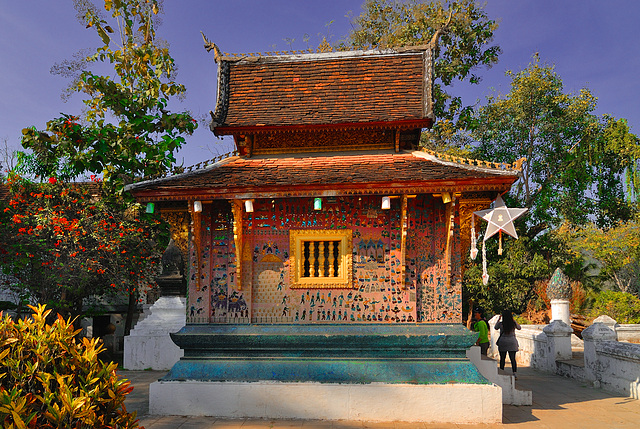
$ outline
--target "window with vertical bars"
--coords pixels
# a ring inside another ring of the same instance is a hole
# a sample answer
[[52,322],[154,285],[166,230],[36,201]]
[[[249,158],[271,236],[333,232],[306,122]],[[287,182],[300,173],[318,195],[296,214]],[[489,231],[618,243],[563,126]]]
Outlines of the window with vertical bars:
[[324,277],[339,277],[339,271],[341,267],[340,248],[340,241],[334,240],[311,240],[302,242],[302,270],[301,277],[305,278]]
[[291,273],[292,287],[350,287],[352,270],[352,252],[351,248],[352,238],[351,230],[334,231],[330,230],[291,230],[290,234],[291,242]]

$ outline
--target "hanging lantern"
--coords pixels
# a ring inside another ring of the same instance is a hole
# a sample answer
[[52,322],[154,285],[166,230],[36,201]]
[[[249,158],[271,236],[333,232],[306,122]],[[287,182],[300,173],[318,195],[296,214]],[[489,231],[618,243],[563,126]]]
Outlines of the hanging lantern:
[[477,245],[477,241],[475,227],[475,216],[472,212],[471,217],[471,237],[470,256],[473,261],[477,256],[478,252]]
[[[523,215],[527,210],[526,208],[507,208],[499,194],[495,201],[493,209],[482,210],[474,212],[472,216],[476,215],[488,222],[487,228],[483,240],[483,272],[482,279],[485,286],[488,282],[489,277],[487,272],[485,242],[495,234],[499,234],[499,241],[498,254],[502,256],[502,231],[516,239],[518,236],[513,222],[519,217]],[[476,232],[472,226],[472,244]]]

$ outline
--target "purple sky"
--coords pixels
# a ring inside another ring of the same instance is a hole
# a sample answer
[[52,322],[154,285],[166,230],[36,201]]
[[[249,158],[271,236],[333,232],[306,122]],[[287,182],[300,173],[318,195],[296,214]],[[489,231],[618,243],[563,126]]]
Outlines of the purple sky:
[[[486,9],[489,16],[500,21],[494,42],[503,48],[500,62],[492,69],[479,71],[484,81],[472,88],[459,84],[451,89],[470,104],[491,93],[493,87],[501,93],[509,92],[509,80],[503,76],[506,69],[519,71],[529,65],[533,52],[539,52],[543,61],[554,64],[568,91],[575,92],[586,86],[599,98],[598,112],[626,118],[635,133],[640,133],[640,1],[634,0],[489,0]],[[225,52],[236,53],[289,49],[285,38],[294,38],[293,49],[305,49],[304,34],[309,34],[311,47],[318,45],[321,35],[331,35],[331,41],[337,41],[348,33],[351,24],[345,16],[350,10],[357,16],[361,10],[362,0],[166,0],[162,26],[158,30],[158,35],[170,42],[172,54],[179,66],[178,80],[189,88],[186,99],[172,106],[172,110],[189,110],[197,117],[204,117],[215,108],[215,65],[212,54],[202,48],[201,30]],[[81,49],[97,47],[97,35],[76,22],[72,1],[30,0],[18,1],[0,0],[0,141],[7,139],[10,146],[18,148],[22,128],[33,125],[42,130],[48,121],[61,113],[78,114],[81,110],[81,100],[78,95],[65,104],[59,96],[68,83],[64,78],[48,73],[53,64],[68,58]],[[201,125],[178,155],[178,162],[190,165],[231,150],[230,142],[216,139],[206,126]]]

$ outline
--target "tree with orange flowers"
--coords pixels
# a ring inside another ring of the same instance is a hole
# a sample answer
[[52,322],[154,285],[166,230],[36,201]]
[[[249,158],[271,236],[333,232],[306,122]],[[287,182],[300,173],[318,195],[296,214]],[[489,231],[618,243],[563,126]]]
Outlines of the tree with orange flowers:
[[[65,114],[48,122],[45,131],[32,127],[23,129],[22,146],[31,152],[20,153],[20,168],[32,176],[53,177],[74,180],[87,174],[99,175],[112,190],[121,193],[126,183],[134,177],[159,175],[171,171],[176,160],[174,154],[185,143],[185,136],[193,133],[198,124],[189,112],[171,113],[169,105],[170,99],[185,95],[185,86],[175,81],[177,68],[166,43],[156,38],[156,28],[162,8],[162,0],[104,0],[101,8],[89,0],[73,0],[79,22],[96,35],[101,44],[91,55],[79,55],[76,60],[67,60],[55,65],[51,71],[72,79],[68,92],[84,94],[85,111],[81,114]],[[113,73],[99,74],[93,71],[97,67],[102,71],[105,66],[113,69]]]
[[43,183],[34,183],[11,174],[8,181],[10,191],[8,202],[0,214],[0,268],[6,274],[10,274],[18,280],[14,287],[27,294],[30,300],[55,308],[58,313],[73,317],[82,315],[84,301],[91,296],[124,293],[137,298],[137,288],[153,283],[167,236],[160,227],[160,221],[152,215],[144,213],[139,207],[128,205],[124,200],[105,195],[99,179],[89,183],[64,183],[53,178]]
[[[21,181],[12,183],[12,199],[2,229],[20,239],[13,243],[4,243],[6,265],[41,302],[51,303],[73,314],[78,313],[85,296],[117,289],[129,291],[129,308],[125,331],[131,326],[134,305],[138,295],[134,288],[148,280],[153,257],[158,251],[156,238],[160,233],[159,225],[139,214],[139,208],[123,187],[135,177],[160,175],[172,171],[175,161],[175,153],[198,125],[189,112],[170,112],[170,100],[184,95],[186,88],[175,80],[177,68],[166,43],[155,37],[163,0],[73,0],[80,24],[97,36],[98,46],[92,53],[56,64],[51,71],[72,79],[68,92],[84,95],[85,110],[80,114],[64,114],[49,121],[43,131],[32,126],[24,129],[21,144],[27,151],[18,154],[18,172],[37,178],[55,177],[58,181],[37,186]],[[79,187],[62,185],[88,175],[97,175],[103,180],[100,192],[91,197]],[[112,68],[111,72],[103,73],[105,67]]]

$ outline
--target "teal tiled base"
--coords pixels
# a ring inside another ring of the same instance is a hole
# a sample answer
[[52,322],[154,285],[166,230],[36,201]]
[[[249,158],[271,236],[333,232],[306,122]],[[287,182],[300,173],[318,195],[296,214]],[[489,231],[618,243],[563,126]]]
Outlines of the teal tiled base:
[[397,325],[363,324],[346,325],[188,325],[171,337],[184,350],[185,355],[171,370],[163,380],[191,380],[247,382],[263,381],[362,384],[373,383],[444,384],[449,383],[490,384],[465,357],[466,350],[475,342],[477,335],[461,325],[429,324]]

